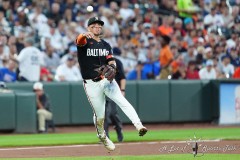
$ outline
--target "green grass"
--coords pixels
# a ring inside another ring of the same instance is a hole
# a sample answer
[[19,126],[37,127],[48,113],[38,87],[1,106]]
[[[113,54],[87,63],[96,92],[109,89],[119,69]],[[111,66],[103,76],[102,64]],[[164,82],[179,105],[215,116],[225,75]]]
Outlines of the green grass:
[[[173,140],[189,140],[189,138],[193,138],[194,134],[195,134],[197,138],[200,138],[204,140],[209,139],[215,139],[240,140],[240,128],[212,128],[202,129],[195,129],[161,130],[151,130],[143,137],[139,137],[136,131],[128,131],[124,132],[124,142],[147,141]],[[5,135],[1,135],[0,142],[0,147],[5,147],[28,146],[42,146],[61,145],[84,144],[89,144],[98,142],[95,132],[86,132],[82,133],[78,133],[50,134],[39,134]],[[112,140],[116,142],[116,134],[112,132],[110,134]]]
[[51,158],[14,158],[0,159],[3,160],[160,160],[158,159],[167,160],[171,160],[175,159],[180,160],[194,160],[198,159],[203,160],[224,160],[228,159],[233,160],[238,160],[240,159],[240,155],[234,154],[207,154],[201,157],[198,157],[194,158],[193,155],[189,154],[178,154],[172,155],[157,155],[139,156],[117,156],[99,157],[65,157],[55,158],[57,157]]

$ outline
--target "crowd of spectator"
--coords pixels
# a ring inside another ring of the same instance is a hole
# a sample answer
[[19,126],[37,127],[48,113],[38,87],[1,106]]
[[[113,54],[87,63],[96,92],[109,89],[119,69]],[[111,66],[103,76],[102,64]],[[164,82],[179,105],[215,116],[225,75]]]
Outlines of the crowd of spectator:
[[[240,52],[240,0],[120,0],[111,1],[107,0],[47,0],[43,1],[33,0],[0,0],[0,81],[10,82],[19,81],[78,81],[82,79],[77,60],[77,49],[75,45],[75,38],[80,33],[86,32],[87,21],[90,17],[99,16],[105,22],[104,27],[103,38],[112,46],[114,55],[122,61],[125,73],[128,80],[142,79],[207,79],[230,78],[240,78],[240,60],[239,56]],[[93,12],[88,12],[86,8],[90,5],[94,7]]]

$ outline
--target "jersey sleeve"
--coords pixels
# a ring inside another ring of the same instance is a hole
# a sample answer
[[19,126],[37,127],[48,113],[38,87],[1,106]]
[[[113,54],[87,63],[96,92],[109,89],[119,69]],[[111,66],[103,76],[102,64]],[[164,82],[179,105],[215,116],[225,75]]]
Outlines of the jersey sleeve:
[[87,43],[86,37],[84,36],[82,35],[84,34],[79,34],[76,39],[75,41],[76,45],[81,47],[82,46],[86,45]]

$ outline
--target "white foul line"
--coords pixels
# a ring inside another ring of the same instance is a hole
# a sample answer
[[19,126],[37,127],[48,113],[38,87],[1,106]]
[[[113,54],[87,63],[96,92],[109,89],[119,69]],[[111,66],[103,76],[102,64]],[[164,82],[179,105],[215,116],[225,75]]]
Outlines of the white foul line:
[[99,146],[99,144],[93,144],[91,145],[69,145],[63,146],[65,145],[61,146],[50,146],[36,147],[25,147],[21,148],[23,147],[17,148],[4,148],[0,149],[0,151],[4,151],[19,150],[25,150],[40,149],[50,149],[65,148],[73,148],[80,147],[95,146]]

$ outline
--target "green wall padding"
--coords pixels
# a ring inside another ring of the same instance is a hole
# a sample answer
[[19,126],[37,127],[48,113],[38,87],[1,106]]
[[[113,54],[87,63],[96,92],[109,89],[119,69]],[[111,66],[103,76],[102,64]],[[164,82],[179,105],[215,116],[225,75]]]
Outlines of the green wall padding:
[[201,121],[202,114],[201,105],[202,96],[201,94],[201,90],[202,84],[201,86],[201,81],[197,81],[193,80],[192,81],[178,80],[174,80],[170,81],[170,94],[171,100],[170,104],[171,112],[171,120],[172,122],[191,121]]
[[14,131],[21,133],[32,133],[37,132],[37,112],[36,101],[36,97],[35,93],[31,92],[23,91],[15,91],[16,99],[16,130]]
[[170,82],[161,80],[162,81],[139,81],[138,84],[138,96],[139,115],[142,121],[145,122],[166,122],[170,120],[170,109],[169,104],[170,100],[169,93],[169,83]]
[[71,105],[71,123],[74,124],[93,124],[93,113],[92,108],[89,103],[86,95],[84,90],[82,82],[77,82],[79,83],[72,83],[70,84],[71,90],[71,99],[70,97]]
[[3,93],[1,90],[0,95],[0,126],[0,130],[14,130],[16,125],[15,120],[16,122],[15,115],[15,111],[16,113],[15,106],[15,96],[13,92],[9,93]]
[[70,112],[70,84],[67,82],[63,82],[59,83],[44,83],[45,91],[48,95],[50,99],[51,105],[52,105],[51,109],[53,113],[53,115],[54,123],[58,125],[67,125],[71,123]]

